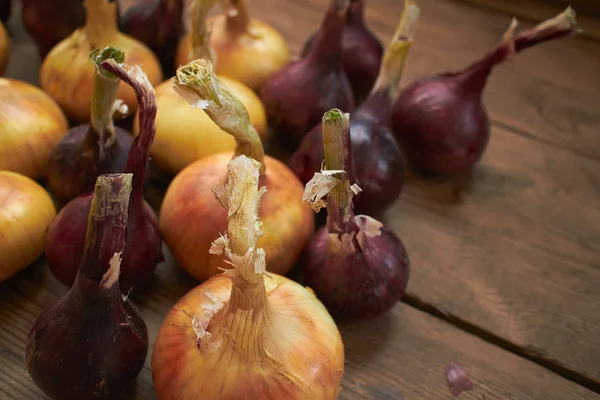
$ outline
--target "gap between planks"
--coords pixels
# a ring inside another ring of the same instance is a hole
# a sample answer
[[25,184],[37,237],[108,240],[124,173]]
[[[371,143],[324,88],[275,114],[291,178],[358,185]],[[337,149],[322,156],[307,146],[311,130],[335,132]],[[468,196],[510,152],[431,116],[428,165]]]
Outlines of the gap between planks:
[[557,361],[547,357],[545,355],[534,348],[523,347],[516,344],[451,313],[424,301],[414,294],[406,294],[402,299],[402,302],[431,316],[446,322],[459,329],[515,355],[530,361],[560,376],[596,393],[600,393],[600,383],[566,367]]

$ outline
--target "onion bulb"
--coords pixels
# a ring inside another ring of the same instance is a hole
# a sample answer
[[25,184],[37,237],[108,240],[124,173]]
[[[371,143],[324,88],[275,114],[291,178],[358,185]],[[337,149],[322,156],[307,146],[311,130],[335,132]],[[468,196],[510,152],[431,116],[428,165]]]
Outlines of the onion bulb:
[[[369,319],[379,316],[387,311],[400,300],[405,293],[409,276],[409,260],[403,244],[395,234],[376,220],[366,215],[354,215],[352,201],[353,195],[360,192],[360,187],[351,184],[351,153],[349,115],[333,108],[323,116],[323,141],[325,150],[325,169],[314,176],[307,186],[303,197],[317,211],[327,206],[327,225],[319,230],[311,240],[304,254],[304,273],[305,283],[312,288],[334,316]],[[327,195],[327,201],[322,200]]]
[[269,191],[264,186],[260,188],[260,163],[242,155],[231,160],[228,166],[228,180],[226,186],[215,188],[215,195],[228,213],[227,233],[215,240],[210,249],[212,254],[224,254],[233,267],[203,283],[184,296],[168,313],[158,333],[152,358],[153,381],[159,400],[223,399],[257,399],[270,400],[295,399],[332,400],[337,398],[344,367],[344,349],[340,334],[333,320],[311,291],[282,276],[266,272],[265,252],[257,242],[262,233],[258,213],[261,196]]
[[0,75],[1,77],[4,73],[8,64],[9,58],[10,48],[8,34],[2,22],[0,20]]
[[[68,117],[78,122],[90,122],[90,111],[94,82],[95,70],[93,65],[89,63],[89,54],[95,49],[110,46],[118,47],[127,55],[126,62],[131,65],[142,65],[150,81],[154,85],[162,81],[162,71],[157,57],[142,43],[120,32],[117,26],[117,15],[116,2],[107,0],[84,0],[87,11],[87,17],[85,26],[77,30],[54,47],[43,61],[40,72],[40,86],[55,99],[63,109]],[[132,113],[138,108],[135,94],[130,87],[124,85],[119,88],[118,98],[122,99]]]
[[[271,272],[285,274],[291,269],[314,230],[314,218],[310,209],[301,199],[303,190],[302,184],[284,164],[275,159],[265,155],[260,138],[248,120],[248,114],[241,103],[214,74],[210,62],[205,60],[197,60],[179,68],[175,79],[175,88],[192,106],[201,106],[211,119],[224,131],[234,136],[237,143],[235,155],[244,154],[262,163],[261,182],[269,191],[261,204],[260,215],[263,221],[264,236],[259,240],[259,245],[265,249]],[[204,280],[214,275],[227,266],[224,256],[208,254],[211,241],[227,228],[227,214],[219,210],[219,204],[212,194],[213,187],[223,185],[227,179],[227,165],[234,153],[216,153],[197,161],[186,168],[172,181],[165,195],[160,212],[160,226],[168,246],[180,266],[196,279]]]
[[[250,18],[245,0],[227,0],[228,6],[225,14],[216,16],[209,19],[210,29],[210,44],[215,54],[216,63],[215,70],[217,74],[242,82],[255,91],[273,74],[289,62],[289,50],[283,37],[271,26],[255,18]],[[192,48],[192,38],[189,33],[180,41],[176,59],[176,67],[186,64],[194,59]]]
[[29,265],[42,255],[46,238],[46,233],[56,213],[52,200],[48,194],[38,183],[27,177],[14,172],[6,171],[0,171],[0,241],[2,250],[0,252],[0,282],[9,278]]
[[124,247],[128,214],[128,203],[131,190],[131,174],[99,176],[94,192],[94,197],[89,214],[89,222],[85,240],[86,244],[75,283],[69,292],[37,319],[29,334],[26,350],[27,367],[35,383],[52,399],[101,399],[118,398],[119,393],[137,377],[144,364],[148,349],[148,334],[146,326],[135,306],[123,296],[119,288],[120,257]]
[[[389,126],[390,114],[397,85],[400,79],[407,54],[411,46],[420,10],[412,0],[406,0],[404,11],[394,36],[385,53],[378,80],[367,98],[351,116],[350,127],[352,141],[353,162],[351,166],[355,182],[363,189],[357,197],[354,204],[361,213],[380,213],[393,204],[400,194],[404,183],[404,164],[403,157]],[[291,158],[289,164],[305,184],[321,169],[323,159],[323,146],[322,125],[318,124],[305,137],[300,146]]]
[[571,35],[578,31],[574,11],[569,7],[561,14],[513,37],[516,23],[514,19],[500,44],[492,51],[463,70],[456,72],[448,72],[416,81],[407,87],[398,98],[393,107],[391,121],[392,130],[410,164],[417,170],[431,174],[440,175],[459,173],[469,169],[481,158],[488,143],[490,128],[488,115],[481,98],[488,77],[495,66],[501,63],[515,53],[541,42]]
[[[157,104],[156,135],[151,151],[153,163],[161,169],[174,175],[195,161],[219,152],[233,151],[237,145],[231,136],[224,132],[205,114],[191,108],[187,102],[173,90],[173,81],[169,79],[156,87]],[[209,45],[209,34],[206,22],[206,16],[214,4],[216,0],[191,0],[192,28],[191,36],[194,42],[193,52],[196,59],[213,60],[214,53]],[[220,77],[220,81],[240,100],[248,112],[251,122],[261,138],[265,136],[267,132],[266,112],[258,96],[248,87],[242,83],[226,77]],[[136,118],[133,129],[134,136],[139,130]]]
[[46,173],[51,150],[64,135],[68,128],[67,120],[60,108],[50,96],[37,87],[25,82],[0,77],[0,170],[11,170],[35,179],[43,177]]

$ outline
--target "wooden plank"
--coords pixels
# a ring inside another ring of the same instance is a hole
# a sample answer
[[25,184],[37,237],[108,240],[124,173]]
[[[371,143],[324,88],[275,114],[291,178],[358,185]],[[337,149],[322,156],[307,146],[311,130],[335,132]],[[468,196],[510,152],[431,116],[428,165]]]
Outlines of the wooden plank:
[[[599,395],[560,377],[533,363],[529,362],[409,306],[401,304],[397,306],[386,316],[371,322],[340,323],[346,351],[346,368],[340,399],[391,400],[408,399],[452,399],[446,384],[444,369],[450,362],[457,361],[466,369],[475,385],[475,391],[463,393],[460,398],[466,400],[499,399],[595,400],[600,399]],[[44,398],[31,380],[25,367],[24,348],[29,330],[42,310],[52,304],[65,290],[41,264],[0,285],[0,353],[0,398],[18,400]],[[148,327],[152,345],[164,313],[193,286],[193,281],[179,270],[168,256],[167,266],[162,264],[146,291],[132,299],[140,308]],[[157,399],[152,387],[149,354],[145,366],[134,386],[128,389],[126,399]]]

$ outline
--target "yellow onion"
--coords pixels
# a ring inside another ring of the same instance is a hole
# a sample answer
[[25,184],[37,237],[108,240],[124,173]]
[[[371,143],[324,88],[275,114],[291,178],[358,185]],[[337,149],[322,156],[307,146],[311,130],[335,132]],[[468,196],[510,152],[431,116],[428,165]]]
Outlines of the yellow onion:
[[[309,207],[302,202],[303,185],[288,167],[274,158],[265,155],[260,139],[248,119],[248,115],[243,106],[225,86],[215,76],[209,61],[199,60],[179,68],[174,88],[191,104],[204,104],[206,114],[224,131],[235,137],[237,144],[235,155],[244,154],[264,164],[261,173],[261,185],[265,185],[268,191],[261,204],[260,215],[263,220],[264,235],[259,239],[259,244],[267,253],[267,263],[271,271],[284,275],[291,269],[314,231],[314,218]],[[166,243],[180,266],[196,279],[204,280],[218,273],[220,268],[228,267],[223,256],[208,254],[211,241],[227,228],[227,215],[219,209],[218,203],[211,192],[213,188],[224,184],[227,179],[227,165],[234,153],[216,153],[195,162],[179,173],[171,183],[163,200],[159,221]]]
[[[255,91],[273,74],[289,62],[289,49],[282,35],[270,25],[249,16],[245,0],[228,0],[230,6],[225,15],[212,16],[208,21],[211,27],[210,44],[218,61],[215,71],[220,75],[226,76],[244,83]],[[176,58],[176,67],[184,65],[193,60],[192,37],[188,34],[182,38],[178,47]]]
[[337,398],[344,369],[344,349],[340,334],[332,318],[311,291],[280,275],[266,272],[265,251],[256,244],[262,233],[258,210],[265,187],[259,189],[260,163],[243,155],[233,159],[228,166],[228,183],[215,189],[216,196],[229,215],[226,235],[215,240],[210,250],[212,254],[225,254],[233,267],[203,283],[184,296],[167,314],[156,339],[152,360],[153,381],[159,400],[234,399],[290,400],[295,399],[332,400]]
[[0,282],[9,278],[26,267],[43,254],[47,230],[56,214],[55,208],[49,195],[38,183],[23,175],[8,171],[0,171]]
[[[87,19],[84,27],[75,31],[68,37],[55,46],[45,58],[40,71],[40,86],[57,101],[69,118],[79,122],[89,122],[95,71],[95,66],[89,62],[89,54],[95,49],[110,46],[119,47],[126,55],[125,63],[132,65],[140,65],[154,86],[163,80],[161,67],[157,58],[150,49],[140,42],[120,32],[117,26],[117,4],[108,0],[84,0],[87,11]],[[122,99],[132,113],[136,111],[138,106],[133,90],[128,85],[120,85],[117,98]]]
[[[173,91],[172,81],[168,80],[156,87],[157,114],[156,121],[156,134],[151,151],[153,161],[159,168],[172,174],[176,174],[191,163],[204,157],[220,152],[233,151],[236,145],[234,139],[223,131],[209,118],[204,114],[190,108],[188,103]],[[200,59],[213,60],[214,53],[209,44],[209,34],[206,23],[206,16],[214,4],[216,0],[192,0],[190,12],[193,18],[191,36],[194,42],[193,51],[194,59]],[[247,86],[240,82],[224,77],[222,81],[229,89],[242,103],[250,115],[250,120],[256,130],[263,139],[267,133],[267,121],[266,112],[259,97]],[[138,134],[139,128],[136,116],[133,129],[134,135]]]
[[10,170],[37,179],[45,175],[50,153],[56,144],[65,134],[68,128],[67,120],[60,108],[53,99],[39,88],[25,82],[0,77],[0,170]]
[[0,20],[0,76],[3,75],[7,66],[9,58],[9,51],[10,49],[8,35],[6,30],[4,26]]

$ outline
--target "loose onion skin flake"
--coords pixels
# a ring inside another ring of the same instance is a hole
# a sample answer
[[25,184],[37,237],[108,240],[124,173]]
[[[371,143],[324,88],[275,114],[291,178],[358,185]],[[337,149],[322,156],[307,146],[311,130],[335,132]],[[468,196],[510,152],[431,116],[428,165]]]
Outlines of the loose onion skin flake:
[[[214,52],[216,61],[215,72],[220,76],[224,76],[243,83],[255,91],[273,74],[289,62],[289,50],[283,37],[271,26],[255,18],[250,18],[246,0],[226,0],[227,6],[224,14],[209,18],[208,22],[211,26],[210,45]],[[186,64],[194,60],[191,35],[186,35],[179,44],[176,61],[176,67]]]
[[[95,70],[94,65],[89,63],[89,54],[95,49],[113,46],[122,50],[126,56],[125,62],[130,65],[142,65],[145,72],[153,85],[160,83],[163,77],[159,61],[149,48],[140,42],[120,32],[117,26],[117,4],[108,0],[85,0],[85,5],[87,12],[86,24],[56,45],[45,58],[40,71],[40,86],[55,99],[70,119],[79,122],[89,122],[91,117],[90,112],[92,101],[92,95],[95,79]],[[121,85],[116,96],[124,102],[133,114],[137,109],[137,103],[135,94],[127,85]]]
[[[153,163],[161,169],[171,174],[175,175],[192,163],[205,157],[221,152],[234,151],[236,144],[234,138],[219,128],[206,114],[191,108],[187,102],[173,90],[173,80],[169,79],[156,87],[157,102],[156,135],[151,152]],[[212,62],[216,60],[215,53],[210,45],[210,37],[207,20],[207,15],[217,0],[190,0],[191,30],[190,36],[192,43],[190,58],[207,60]],[[219,80],[240,100],[248,112],[252,125],[263,139],[267,132],[267,119],[265,110],[259,97],[247,86],[242,83],[229,78],[220,76]],[[135,119],[133,131],[136,136],[139,130],[138,118]]]
[[[366,100],[352,113],[350,124],[353,157],[352,172],[355,182],[362,190],[353,202],[358,212],[369,214],[381,213],[395,202],[402,190],[404,182],[404,172],[405,166],[403,156],[389,127],[389,122],[392,106],[408,52],[411,46],[420,10],[412,0],[406,0],[405,8],[395,34],[387,48],[377,82]],[[290,159],[289,165],[305,184],[312,179],[315,173],[320,171],[323,160],[323,144],[322,125],[318,124],[305,136],[299,147]]]
[[0,170],[8,170],[20,173],[34,179],[42,178],[46,173],[51,151],[54,147],[65,134],[68,128],[67,120],[62,111],[53,99],[40,89],[28,83],[7,78],[0,78],[0,124],[1,128],[0,141]]
[[46,238],[46,233],[56,214],[52,200],[48,194],[38,183],[27,177],[14,172],[0,170],[0,282],[6,280],[32,263],[42,255]]
[[215,188],[215,195],[228,213],[227,233],[215,240],[210,250],[214,254],[225,254],[232,266],[221,275],[213,277],[188,293],[167,314],[156,339],[152,360],[153,381],[159,400],[234,399],[293,400],[297,399],[332,400],[337,398],[344,369],[344,348],[339,331],[324,307],[309,290],[282,276],[266,272],[265,251],[256,244],[262,232],[258,211],[261,196],[265,193],[265,186],[259,189],[261,164],[241,154],[228,164],[228,178],[226,186]]
[[366,215],[354,215],[351,196],[361,191],[356,185],[350,185],[351,154],[349,116],[338,109],[332,109],[323,116],[323,140],[325,151],[325,169],[319,173],[307,184],[304,199],[317,211],[327,206],[327,225],[316,232],[304,252],[303,263],[305,283],[312,288],[334,317],[365,319],[372,319],[385,313],[399,301],[406,291],[409,275],[409,258],[401,241],[393,232],[378,221]]
[[143,366],[148,350],[148,334],[146,326],[135,306],[122,295],[118,283],[120,268],[120,256],[124,248],[128,213],[128,204],[132,181],[131,174],[101,175],[95,187],[85,242],[85,249],[74,285],[57,303],[40,315],[31,330],[27,341],[26,356],[27,367],[35,383],[52,399],[63,400],[77,400],[118,398],[118,394],[137,377]]
[[227,268],[225,257],[217,255],[209,255],[210,242],[227,228],[227,215],[220,208],[212,193],[213,187],[223,185],[226,181],[227,165],[233,155],[244,154],[263,163],[260,183],[268,188],[268,192],[264,198],[259,212],[263,222],[264,235],[259,241],[259,245],[265,249],[271,272],[286,274],[292,267],[314,231],[314,218],[309,207],[301,201],[303,185],[284,164],[275,159],[265,155],[258,135],[249,122],[248,114],[240,102],[214,74],[210,62],[203,60],[198,60],[179,68],[174,88],[191,104],[202,108],[216,124],[235,138],[237,145],[235,153],[219,153],[202,159],[190,165],[174,178],[165,194],[160,213],[160,226],[168,246],[179,265],[197,280],[205,280],[219,272],[219,268]]
[[500,44],[492,51],[462,71],[444,73],[417,81],[406,87],[393,106],[391,124],[392,130],[405,156],[414,169],[434,175],[445,175],[465,172],[481,159],[489,140],[490,126],[488,115],[482,100],[482,94],[488,78],[494,67],[518,52],[542,42],[572,35],[578,31],[574,11],[568,7],[563,13],[513,37],[516,23],[514,19]]

